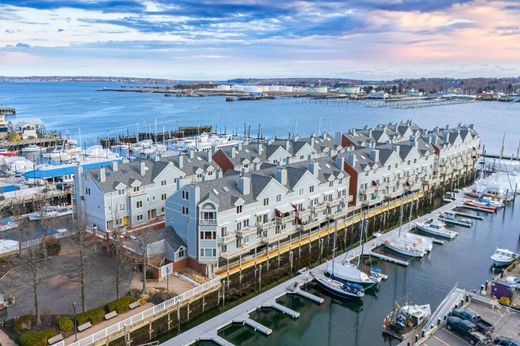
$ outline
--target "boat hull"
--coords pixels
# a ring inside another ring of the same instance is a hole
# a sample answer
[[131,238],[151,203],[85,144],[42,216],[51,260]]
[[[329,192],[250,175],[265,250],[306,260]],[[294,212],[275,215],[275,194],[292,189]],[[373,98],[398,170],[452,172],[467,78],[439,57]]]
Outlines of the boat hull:
[[420,225],[416,225],[416,228],[421,231],[428,234],[435,236],[444,238],[449,239],[454,239],[457,235],[457,233],[455,232],[445,232],[436,230],[426,227]]
[[391,250],[406,256],[411,257],[424,257],[426,253],[425,251],[419,250],[412,250],[404,249],[398,246],[397,246],[391,242],[384,242],[384,245]]
[[330,294],[337,297],[347,299],[360,299],[364,296],[362,295],[358,295],[350,294],[341,289],[337,289],[327,284],[323,279],[319,278],[315,278],[316,282],[320,285],[319,286]]

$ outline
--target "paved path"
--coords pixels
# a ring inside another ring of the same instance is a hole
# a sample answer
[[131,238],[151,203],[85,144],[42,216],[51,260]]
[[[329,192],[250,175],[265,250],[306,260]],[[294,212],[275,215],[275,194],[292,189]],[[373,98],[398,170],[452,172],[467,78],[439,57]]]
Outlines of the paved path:
[[3,330],[0,330],[0,345],[3,346],[17,346],[17,344],[11,339],[9,337]]
[[[194,327],[183,333],[165,342],[161,345],[174,346],[187,345],[200,338],[213,337],[217,335],[218,330],[232,322],[237,316],[241,316],[264,305],[269,305],[279,297],[287,292],[287,288],[295,283],[301,283],[308,279],[308,273],[303,273],[269,290],[264,292],[237,306],[199,325]],[[443,206],[431,213],[418,218],[402,226],[402,231],[406,232],[414,226],[416,222],[422,221],[439,213],[452,209],[460,203],[461,194],[459,194],[456,201]],[[398,233],[399,226],[378,238],[373,239],[364,244],[364,251],[367,251],[380,245],[385,239]],[[349,258],[353,258],[361,255],[361,247],[359,246],[349,251]],[[312,270],[326,270],[326,263],[323,263]],[[343,260],[344,253],[336,257],[336,261]],[[261,262],[258,258],[256,262]],[[332,231],[335,228],[331,227]]]

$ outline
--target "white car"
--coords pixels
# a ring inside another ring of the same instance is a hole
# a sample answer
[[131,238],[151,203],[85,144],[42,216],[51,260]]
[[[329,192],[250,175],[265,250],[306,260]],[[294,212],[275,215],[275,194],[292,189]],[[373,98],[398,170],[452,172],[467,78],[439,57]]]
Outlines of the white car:
[[515,287],[516,289],[520,289],[520,277],[518,277],[508,276],[505,281],[508,283],[517,285]]

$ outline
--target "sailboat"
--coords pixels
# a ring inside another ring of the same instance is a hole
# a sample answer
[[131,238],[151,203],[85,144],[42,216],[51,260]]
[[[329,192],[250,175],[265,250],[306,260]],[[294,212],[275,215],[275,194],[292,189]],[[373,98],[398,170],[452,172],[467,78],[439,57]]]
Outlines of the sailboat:
[[[398,236],[391,236],[385,239],[383,243],[386,247],[398,253],[411,257],[424,257],[433,247],[431,239],[406,232],[405,234],[401,234],[402,226],[404,207],[403,209],[404,192],[401,197],[401,201],[400,220]],[[410,213],[410,218],[411,220],[413,205],[413,198],[412,201],[412,205]]]
[[378,284],[381,281],[382,277],[379,269],[368,275],[361,270],[361,260],[363,255],[365,219],[363,219],[360,224],[360,229],[361,253],[359,256],[357,265],[352,264],[347,260],[348,250],[342,262],[338,263],[333,263],[334,257],[331,261],[327,262],[327,266],[326,270],[328,274],[332,276],[332,271],[335,278],[341,281],[358,284],[362,286],[366,289]]
[[333,258],[331,268],[331,272],[329,277],[325,276],[325,271],[321,272],[315,273],[311,271],[311,274],[314,279],[322,288],[328,292],[333,295],[341,298],[354,299],[358,299],[362,298],[365,294],[363,286],[359,285],[360,284],[346,282],[346,283],[336,279],[335,274],[335,267],[334,262],[336,246],[336,230],[334,231],[333,250]]

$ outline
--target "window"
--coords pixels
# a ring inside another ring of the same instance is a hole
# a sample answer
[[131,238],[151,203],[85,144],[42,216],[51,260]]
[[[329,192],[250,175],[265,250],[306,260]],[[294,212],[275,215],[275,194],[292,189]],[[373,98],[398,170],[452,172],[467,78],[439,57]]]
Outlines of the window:
[[161,194],[161,200],[164,200],[162,201],[166,200],[167,196],[167,194],[165,193],[163,194]]
[[118,195],[121,195],[119,196],[124,195],[125,191],[124,189],[120,189],[122,190],[118,190]]
[[188,207],[184,207],[183,205],[182,210],[182,214],[184,215],[188,215],[189,211]]
[[264,206],[267,206],[269,203],[269,198],[264,198],[263,203]]
[[391,169],[391,165],[388,165],[388,169],[390,172]]
[[236,210],[237,214],[242,213],[242,205],[240,205],[236,207]]
[[167,181],[166,180],[162,180],[161,182],[161,186],[165,186],[167,183]]
[[239,231],[242,229],[242,223],[240,222],[239,221],[236,225],[236,230]]
[[243,222],[243,227],[245,228],[249,226],[249,219],[245,219]]
[[138,220],[136,221],[140,221],[143,220],[143,215],[137,215],[136,219]]
[[300,188],[299,190],[299,194],[301,197],[304,193],[304,188]]
[[184,248],[180,248],[178,251],[178,257],[181,258],[185,256],[185,252]]
[[223,226],[220,228],[221,232],[221,236],[224,237],[227,235],[227,226]]
[[[330,181],[329,183],[329,187],[333,187],[333,181]],[[368,173],[368,172],[367,171],[367,173]]]
[[309,193],[313,193],[315,188],[312,184],[309,188]]
[[282,198],[281,194],[280,194],[276,196],[276,202],[280,202],[281,200],[281,196]]
[[343,182],[343,178],[339,178],[338,184],[339,182],[340,186]]
[[119,210],[121,211],[125,210],[125,205],[126,204],[122,203],[120,204],[119,205]]
[[226,246],[225,244],[221,246],[221,252],[223,253],[227,252],[227,244]]
[[137,187],[133,187],[133,192],[139,192],[140,188],[139,186],[135,186]]
[[91,192],[90,188],[86,188],[85,191],[86,194],[89,195],[91,194]]
[[212,231],[207,231],[203,232],[200,232],[200,238],[204,240],[212,240],[216,239],[216,232]]
[[188,191],[184,191],[183,189],[181,198],[187,200],[189,199],[189,195]]
[[138,208],[142,208],[143,204],[143,202],[141,201],[137,201],[136,204],[137,209]]

